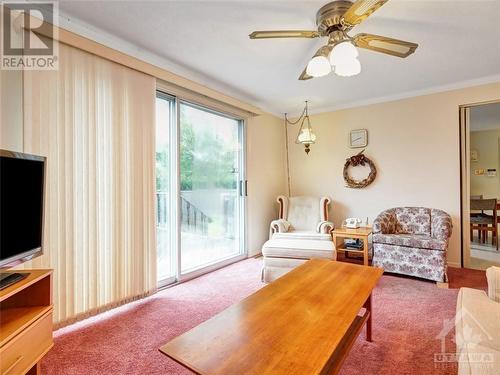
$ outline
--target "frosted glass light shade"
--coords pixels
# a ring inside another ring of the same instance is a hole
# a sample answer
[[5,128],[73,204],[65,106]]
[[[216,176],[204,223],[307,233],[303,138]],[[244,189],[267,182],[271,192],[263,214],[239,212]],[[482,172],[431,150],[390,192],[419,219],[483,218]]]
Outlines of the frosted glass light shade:
[[359,60],[355,58],[354,58],[350,60],[346,60],[341,63],[336,65],[334,70],[337,75],[344,77],[348,77],[356,75],[360,73],[361,71],[361,65]]
[[330,64],[334,66],[341,64],[346,61],[351,61],[358,57],[359,53],[356,47],[350,42],[341,42],[334,47],[331,52],[329,56]]
[[310,144],[315,143],[316,137],[314,133],[311,128],[303,128],[299,134],[297,140],[299,143],[306,144]]
[[323,56],[314,56],[309,62],[306,69],[307,74],[313,77],[321,77],[329,74],[332,69],[329,61],[327,57]]

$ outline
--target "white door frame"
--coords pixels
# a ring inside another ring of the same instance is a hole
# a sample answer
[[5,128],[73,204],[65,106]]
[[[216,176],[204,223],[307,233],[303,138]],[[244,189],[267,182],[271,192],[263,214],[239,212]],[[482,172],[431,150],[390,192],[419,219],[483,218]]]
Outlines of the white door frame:
[[462,185],[461,190],[461,212],[462,218],[461,222],[462,242],[462,255],[461,257],[462,267],[469,268],[470,262],[470,225],[470,146],[470,106],[460,106],[460,123],[461,163],[461,181]]
[[470,253],[471,249],[470,226],[470,109],[473,107],[489,104],[500,103],[500,99],[488,101],[462,105],[459,106],[460,135],[460,153],[461,175],[461,227],[462,236],[461,253],[462,267],[466,268],[470,268]]

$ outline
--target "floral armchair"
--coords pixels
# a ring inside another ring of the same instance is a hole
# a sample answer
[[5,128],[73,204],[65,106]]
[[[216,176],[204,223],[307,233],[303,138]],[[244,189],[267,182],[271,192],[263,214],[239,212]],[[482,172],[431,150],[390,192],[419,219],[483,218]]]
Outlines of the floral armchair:
[[409,275],[445,283],[447,279],[446,270],[446,255],[448,247],[449,238],[452,232],[452,223],[450,215],[441,210],[419,207],[399,207],[383,211],[375,220],[373,226],[373,265],[380,267],[389,272]]

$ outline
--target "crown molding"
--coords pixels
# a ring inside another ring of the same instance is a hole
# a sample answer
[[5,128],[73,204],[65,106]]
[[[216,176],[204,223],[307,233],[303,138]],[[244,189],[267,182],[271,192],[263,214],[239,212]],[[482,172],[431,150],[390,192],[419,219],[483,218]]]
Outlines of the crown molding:
[[492,75],[476,79],[463,81],[451,84],[434,86],[424,89],[409,91],[397,94],[350,102],[344,104],[314,108],[308,112],[315,115],[347,109],[367,106],[371,105],[392,102],[417,97],[447,92],[489,84],[496,83],[500,83],[500,75]]

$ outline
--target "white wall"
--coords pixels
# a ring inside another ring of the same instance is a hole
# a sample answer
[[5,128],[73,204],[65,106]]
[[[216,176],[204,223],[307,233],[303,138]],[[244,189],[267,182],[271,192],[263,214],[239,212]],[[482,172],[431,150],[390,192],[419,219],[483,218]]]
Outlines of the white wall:
[[[478,162],[471,161],[471,168],[470,189],[471,195],[483,195],[484,199],[491,198],[495,198],[500,199],[500,118],[498,130],[476,131],[470,133],[470,144],[471,150],[477,150],[478,154]],[[496,169],[497,173],[496,177],[488,177],[486,174],[482,175],[477,175],[473,172],[477,169]],[[474,121],[473,116],[470,122]]]
[[277,196],[286,193],[285,154],[285,136],[283,120],[271,115],[263,115],[247,120],[247,173],[248,185],[247,214],[247,246],[249,257],[261,252],[262,244],[268,239],[270,222],[277,218],[278,208],[276,201]]
[[[460,206],[460,172],[459,105],[500,99],[500,83],[487,85],[332,112],[311,116],[311,124],[317,135],[317,143],[311,147],[311,153],[307,157],[300,145],[295,144],[296,130],[289,132],[289,142],[291,162],[292,195],[330,195],[333,199],[332,218],[338,226],[344,218],[352,216],[369,217],[371,224],[379,212],[387,208],[398,206],[424,206],[443,209],[452,216],[454,227],[448,257],[450,265],[459,266],[461,257]],[[377,164],[378,176],[374,183],[367,188],[358,190],[345,188],[342,174],[345,159],[360,151],[351,149],[347,145],[349,130],[367,128],[369,133],[369,143],[365,153]]]
[[23,116],[22,112],[23,98],[23,93],[22,89],[23,81],[21,71],[12,71],[0,70],[0,148],[12,151],[22,151],[23,144]]

